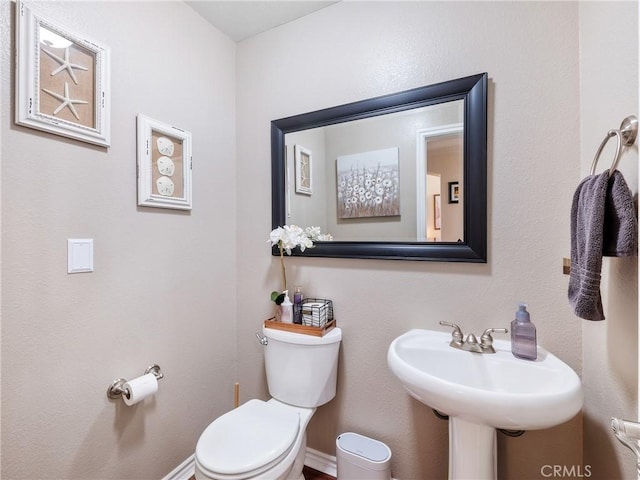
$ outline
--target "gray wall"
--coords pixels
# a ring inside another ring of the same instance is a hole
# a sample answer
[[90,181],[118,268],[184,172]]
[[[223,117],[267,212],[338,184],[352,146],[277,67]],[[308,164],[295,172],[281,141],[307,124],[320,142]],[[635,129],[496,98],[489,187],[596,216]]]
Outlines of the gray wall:
[[[178,2],[45,2],[35,5],[46,15],[80,34],[88,35],[111,47],[112,147],[105,149],[13,124],[13,56],[14,2],[1,2],[2,22],[2,129],[2,479],[159,479],[192,454],[199,435],[212,418],[232,408],[235,371],[236,262],[235,257],[235,44],[213,28],[185,4]],[[193,133],[193,209],[191,213],[136,207],[136,116],[139,112]],[[156,396],[130,408],[106,397],[107,388],[116,377],[138,377],[150,363],[159,363],[165,374]],[[95,243],[95,272],[71,275],[66,274],[66,238],[93,238]]]
[[[607,321],[582,323],[583,364],[583,379],[585,390],[584,429],[584,460],[593,466],[594,478],[636,478],[635,455],[623,446],[611,435],[609,419],[613,416],[634,420],[638,419],[638,267],[637,257],[625,258],[607,258],[603,260],[601,289]],[[580,120],[581,172],[584,177],[588,174],[594,155],[609,129],[618,127],[623,118],[631,114],[638,115],[638,4],[634,2],[620,3],[587,2],[580,5],[581,57],[580,73],[581,83]],[[637,194],[638,176],[638,142],[623,154],[619,167],[633,192]],[[610,167],[614,154],[614,146],[610,140],[602,154],[596,171],[600,172]],[[634,46],[626,55],[612,54],[614,41]]]

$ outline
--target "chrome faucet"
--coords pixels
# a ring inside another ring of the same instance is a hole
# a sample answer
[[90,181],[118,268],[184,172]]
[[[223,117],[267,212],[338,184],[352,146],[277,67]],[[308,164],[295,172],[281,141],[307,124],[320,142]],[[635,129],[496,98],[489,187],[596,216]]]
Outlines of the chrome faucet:
[[453,323],[443,321],[439,321],[440,325],[452,327],[454,329],[452,333],[452,339],[450,343],[451,347],[471,352],[480,353],[495,353],[495,350],[493,346],[493,338],[490,333],[506,333],[509,331],[504,328],[487,328],[482,334],[479,341],[473,333],[467,335],[466,340],[459,326]]

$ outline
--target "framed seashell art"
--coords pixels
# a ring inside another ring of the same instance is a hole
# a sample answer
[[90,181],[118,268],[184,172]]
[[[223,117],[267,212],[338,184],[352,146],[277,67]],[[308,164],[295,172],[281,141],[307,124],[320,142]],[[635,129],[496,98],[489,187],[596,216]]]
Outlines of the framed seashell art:
[[110,146],[110,48],[43,17],[28,5],[19,0],[17,4],[16,37],[17,54],[16,73],[16,124],[106,147]]
[[312,153],[310,150],[298,145],[294,145],[295,165],[295,181],[296,193],[300,193],[310,195],[313,193],[312,160]]
[[188,210],[192,209],[192,160],[191,133],[138,113],[137,120],[137,164],[138,186],[138,205],[142,206]]

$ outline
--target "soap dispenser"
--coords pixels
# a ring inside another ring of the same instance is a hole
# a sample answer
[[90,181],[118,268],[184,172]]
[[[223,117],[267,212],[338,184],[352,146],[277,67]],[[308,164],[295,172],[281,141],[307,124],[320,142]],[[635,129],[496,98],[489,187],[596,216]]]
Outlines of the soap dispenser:
[[512,353],[515,357],[534,361],[537,357],[537,350],[536,329],[534,325],[530,320],[530,315],[527,309],[527,303],[519,303],[518,310],[515,315],[515,319],[511,323],[511,345]]
[[293,323],[293,305],[288,295],[288,289],[283,292],[285,296],[284,300],[281,305],[282,310],[281,319],[282,323]]
[[302,324],[302,309],[303,301],[304,297],[300,286],[296,286],[295,288],[293,304],[293,323],[298,324]]

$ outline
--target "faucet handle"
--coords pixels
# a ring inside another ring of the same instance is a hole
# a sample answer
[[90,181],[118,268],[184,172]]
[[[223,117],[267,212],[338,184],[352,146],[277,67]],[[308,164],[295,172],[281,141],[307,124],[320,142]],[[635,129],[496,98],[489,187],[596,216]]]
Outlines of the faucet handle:
[[493,338],[490,333],[508,333],[508,330],[505,328],[487,328],[481,336],[481,346],[484,348],[491,347],[493,342]]
[[440,321],[439,324],[444,326],[448,326],[454,329],[452,333],[452,339],[451,344],[461,345],[463,343],[463,339],[464,337],[462,332],[459,326],[453,323],[442,321]]

